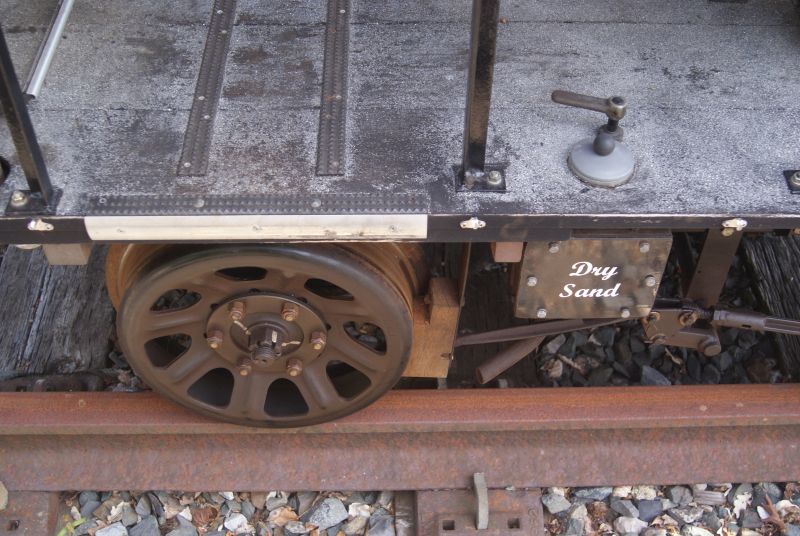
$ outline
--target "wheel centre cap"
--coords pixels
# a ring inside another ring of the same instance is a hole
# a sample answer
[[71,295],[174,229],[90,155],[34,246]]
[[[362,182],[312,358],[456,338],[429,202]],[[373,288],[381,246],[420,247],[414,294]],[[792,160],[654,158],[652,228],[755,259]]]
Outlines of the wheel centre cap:
[[219,304],[209,316],[206,327],[207,340],[212,348],[225,359],[233,363],[239,363],[246,359],[258,366],[285,368],[285,358],[290,355],[307,363],[319,356],[323,348],[315,343],[315,335],[327,332],[325,323],[314,308],[293,296],[271,293],[254,293],[230,298]]

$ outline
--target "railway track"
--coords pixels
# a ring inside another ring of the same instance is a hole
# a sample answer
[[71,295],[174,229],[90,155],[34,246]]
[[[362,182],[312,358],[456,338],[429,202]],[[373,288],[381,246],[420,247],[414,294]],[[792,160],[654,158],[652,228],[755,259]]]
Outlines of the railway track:
[[49,504],[46,493],[60,490],[121,489],[376,489],[421,490],[470,488],[474,473],[484,473],[489,489],[648,483],[800,480],[800,384],[773,385],[528,389],[434,390],[393,391],[370,407],[338,421],[295,430],[256,429],[212,421],[149,393],[0,393],[0,478],[12,495],[33,492],[40,504]]

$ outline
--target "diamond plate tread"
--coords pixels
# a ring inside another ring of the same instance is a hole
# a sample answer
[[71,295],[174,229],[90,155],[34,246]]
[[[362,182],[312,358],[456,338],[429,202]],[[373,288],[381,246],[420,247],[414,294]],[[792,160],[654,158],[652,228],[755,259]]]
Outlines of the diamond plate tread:
[[245,214],[287,214],[294,215],[317,214],[420,214],[429,212],[429,199],[423,195],[371,194],[308,194],[298,195],[289,194],[281,196],[219,195],[193,196],[185,195],[168,195],[158,196],[136,195],[94,196],[86,198],[87,216],[180,215]]

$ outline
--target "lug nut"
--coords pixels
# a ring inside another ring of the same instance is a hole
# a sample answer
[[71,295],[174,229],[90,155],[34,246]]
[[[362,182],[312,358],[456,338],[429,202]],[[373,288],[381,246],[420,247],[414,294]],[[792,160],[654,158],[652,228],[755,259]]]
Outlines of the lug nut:
[[558,242],[550,242],[548,245],[548,249],[550,253],[556,253],[560,251],[560,243]]
[[548,313],[546,309],[542,308],[541,308],[537,310],[536,314],[537,318],[542,319],[546,318]]
[[538,278],[534,276],[529,276],[526,281],[527,286],[532,287],[536,286],[538,283]]
[[230,304],[229,310],[229,316],[234,322],[238,322],[242,321],[245,316],[246,308],[244,302],[239,301],[235,301]]
[[224,336],[222,330],[214,330],[209,332],[206,340],[210,348],[214,349],[218,349],[221,345],[223,341]]
[[237,366],[238,372],[240,376],[247,376],[251,373],[252,369],[252,360],[248,358],[243,358],[239,360]]
[[649,275],[645,277],[644,281],[646,286],[649,287],[655,287],[657,283],[657,279],[652,275]]
[[296,358],[290,358],[287,363],[287,367],[286,371],[288,375],[292,377],[296,377],[302,373],[303,369],[303,365],[302,361]]
[[299,313],[299,309],[297,305],[293,303],[289,302],[284,302],[282,309],[281,315],[284,320],[288,322],[292,322],[296,320]]
[[628,318],[631,316],[631,312],[629,308],[623,308],[620,310],[620,314],[621,318]]
[[311,334],[310,342],[313,349],[318,351],[323,349],[326,344],[326,334],[320,331],[316,331]]

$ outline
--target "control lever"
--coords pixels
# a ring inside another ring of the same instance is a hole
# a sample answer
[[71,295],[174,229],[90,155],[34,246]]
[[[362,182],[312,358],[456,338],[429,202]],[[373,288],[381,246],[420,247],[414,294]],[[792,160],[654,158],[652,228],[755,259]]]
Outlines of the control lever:
[[568,163],[570,170],[581,180],[591,185],[611,188],[624,184],[632,177],[635,167],[635,160],[630,150],[622,141],[623,131],[619,124],[620,120],[627,114],[627,100],[620,96],[613,96],[606,99],[557,89],[551,96],[553,101],[560,104],[604,113],[608,118],[607,124],[601,128],[595,137],[582,140],[575,145],[570,152]]
[[800,321],[772,317],[759,313],[744,311],[737,311],[715,310],[712,319],[711,323],[716,326],[723,327],[730,327],[751,330],[761,332],[768,332],[792,335],[800,335]]

